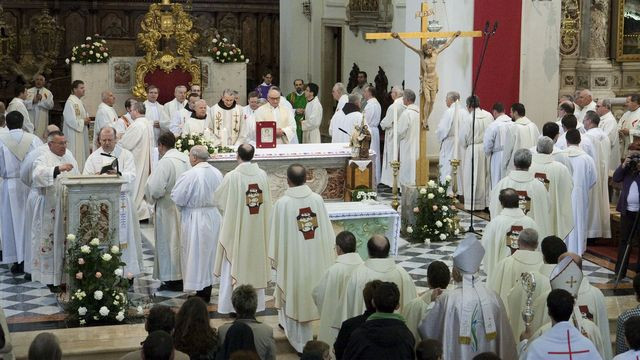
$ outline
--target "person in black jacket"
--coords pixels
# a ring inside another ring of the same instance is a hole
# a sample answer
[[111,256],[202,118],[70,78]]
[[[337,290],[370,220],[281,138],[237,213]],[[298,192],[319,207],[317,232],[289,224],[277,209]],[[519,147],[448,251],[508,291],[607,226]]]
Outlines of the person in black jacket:
[[396,284],[391,282],[382,282],[373,293],[373,303],[377,311],[370,315],[364,324],[354,331],[350,337],[343,359],[414,359],[414,350],[415,342],[412,334],[405,324],[404,319],[401,315],[393,312],[399,308],[400,293]]

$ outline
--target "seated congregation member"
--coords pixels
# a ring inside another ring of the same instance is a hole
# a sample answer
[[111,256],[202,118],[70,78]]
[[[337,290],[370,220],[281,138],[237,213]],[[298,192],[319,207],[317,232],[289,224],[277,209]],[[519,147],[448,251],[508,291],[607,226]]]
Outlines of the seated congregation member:
[[32,360],[38,360],[42,359],[53,360],[62,360],[62,352],[58,338],[53,334],[49,332],[42,332],[36,336],[29,346],[27,359]]
[[174,348],[174,342],[170,334],[161,330],[150,333],[142,344],[141,356],[136,359],[145,360],[151,359],[156,360],[173,360],[177,359],[176,352]]
[[640,317],[636,316],[628,319],[624,322],[625,334],[626,341],[629,346],[629,350],[616,356],[615,356],[613,360],[637,360],[640,356]]
[[443,360],[443,349],[442,344],[438,341],[434,339],[427,339],[421,341],[416,347],[416,360]]
[[304,346],[301,358],[303,360],[331,360],[331,350],[330,346],[326,343],[322,341],[314,340],[310,340]]
[[173,334],[174,345],[176,349],[185,353],[192,359],[207,360],[214,360],[218,346],[218,335],[215,329],[211,327],[206,303],[198,296],[189,298],[183,304],[177,314],[175,328]]
[[[625,341],[624,335],[626,332],[625,325],[627,320],[631,318],[640,316],[640,304],[637,307],[623,311],[620,315],[617,320],[616,331],[616,354],[621,354],[629,350],[629,346]],[[640,303],[640,274],[636,274],[633,280],[633,288],[635,293],[636,301]]]
[[257,355],[254,339],[254,335],[250,326],[242,322],[235,322],[228,328],[225,339],[219,347],[219,349],[216,355],[216,359],[225,360],[229,359],[231,354],[241,351],[252,353]]

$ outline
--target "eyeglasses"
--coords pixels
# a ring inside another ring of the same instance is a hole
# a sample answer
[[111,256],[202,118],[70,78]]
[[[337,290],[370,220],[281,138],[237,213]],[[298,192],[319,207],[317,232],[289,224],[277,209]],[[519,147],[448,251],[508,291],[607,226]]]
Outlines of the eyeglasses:
[[281,98],[279,97],[268,97],[268,99],[273,100],[278,100]]

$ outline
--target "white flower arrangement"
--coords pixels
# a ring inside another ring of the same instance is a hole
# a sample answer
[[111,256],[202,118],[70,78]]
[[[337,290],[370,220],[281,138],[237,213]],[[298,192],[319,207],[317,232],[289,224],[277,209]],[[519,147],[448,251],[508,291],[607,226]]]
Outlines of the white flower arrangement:
[[245,58],[244,53],[243,55],[242,50],[237,47],[235,43],[229,43],[228,39],[220,36],[220,34],[216,32],[212,41],[212,47],[208,49],[208,52],[214,61],[222,63],[235,62],[243,62],[248,63],[249,59]]
[[110,56],[109,48],[107,46],[107,42],[96,33],[93,37],[89,36],[85,38],[85,43],[78,45],[72,47],[71,56],[70,58],[65,59],[66,64],[75,63],[85,64],[90,63],[106,63]]
[[405,225],[412,225],[412,232],[404,231],[413,242],[443,241],[454,236],[455,225],[453,218],[457,215],[454,207],[455,201],[453,197],[446,194],[446,190],[449,186],[449,182],[440,183],[433,180],[429,180],[426,187],[419,188],[416,202],[417,208],[413,208],[413,214],[415,219],[415,223]]

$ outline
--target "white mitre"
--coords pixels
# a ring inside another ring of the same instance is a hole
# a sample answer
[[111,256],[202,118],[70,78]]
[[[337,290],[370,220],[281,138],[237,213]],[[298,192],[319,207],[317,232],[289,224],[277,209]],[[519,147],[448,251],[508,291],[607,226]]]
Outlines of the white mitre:
[[452,256],[453,258],[453,265],[463,273],[468,274],[475,274],[479,269],[480,264],[485,254],[485,250],[481,244],[473,234],[467,234],[463,240],[459,244]]
[[556,266],[550,274],[550,283],[552,289],[562,289],[567,291],[575,298],[577,297],[579,288],[583,277],[582,270],[570,256],[565,256]]

